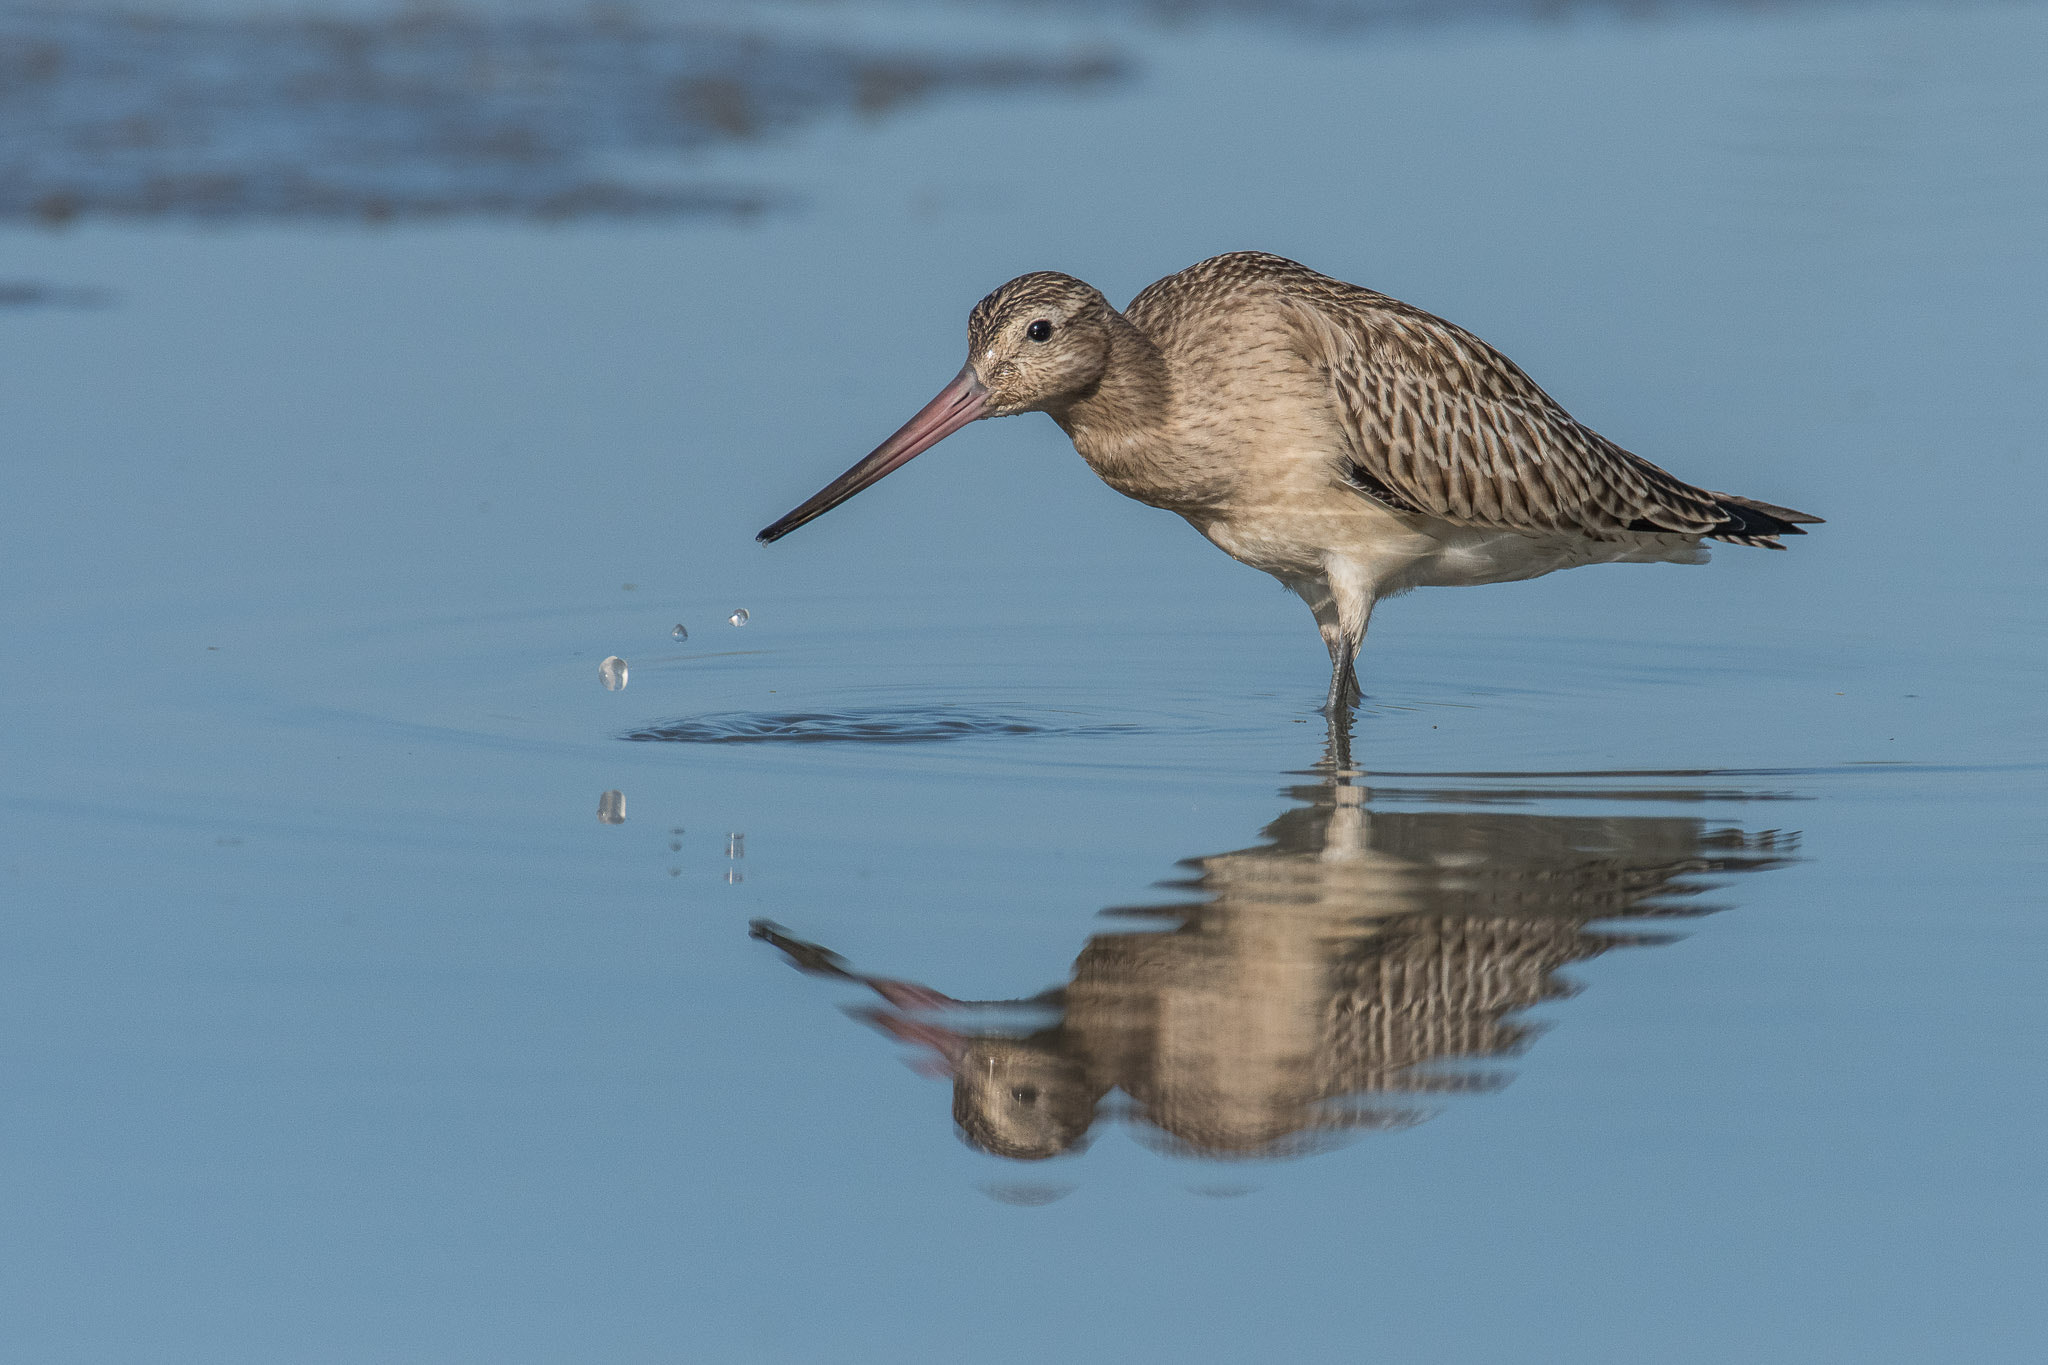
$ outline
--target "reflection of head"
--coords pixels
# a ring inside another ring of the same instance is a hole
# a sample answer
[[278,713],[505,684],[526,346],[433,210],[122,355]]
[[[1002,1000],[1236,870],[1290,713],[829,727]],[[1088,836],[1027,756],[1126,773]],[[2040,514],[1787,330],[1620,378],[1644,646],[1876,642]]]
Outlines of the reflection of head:
[[1091,1125],[1097,1098],[1080,1063],[1035,1040],[993,1036],[970,1039],[955,1065],[953,1115],[963,1137],[971,1146],[994,1155],[1021,1160],[1045,1159],[1077,1148]]

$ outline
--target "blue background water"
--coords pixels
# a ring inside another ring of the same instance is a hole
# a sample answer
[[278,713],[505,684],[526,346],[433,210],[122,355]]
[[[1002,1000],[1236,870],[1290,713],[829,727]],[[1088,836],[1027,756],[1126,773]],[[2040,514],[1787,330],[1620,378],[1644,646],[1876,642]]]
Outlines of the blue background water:
[[[1086,38],[1135,55],[1132,79],[1085,95],[960,97],[698,154],[689,171],[785,190],[801,207],[746,222],[120,225],[6,232],[7,276],[106,292],[105,305],[0,311],[7,807],[0,920],[0,1342],[19,1360],[1253,1359],[1315,1353],[1440,1360],[2039,1359],[2042,1039],[2043,475],[2037,452],[2048,278],[2048,5],[1817,6],[1324,32],[1244,19],[1180,28],[990,11],[774,12],[798,30]],[[1043,418],[980,425],[772,550],[750,536],[889,431],[958,368],[967,306],[1020,270],[1064,268],[1121,297],[1205,254],[1272,249],[1455,318],[1507,351],[1583,419],[1685,476],[1829,517],[1783,556],[1725,547],[1708,570],[1619,567],[1389,604],[1367,644],[1356,756],[1374,810],[1506,810],[1799,832],[1796,862],[1725,881],[1679,942],[1584,962],[1505,1089],[1302,1159],[1223,1163],[1162,1153],[1113,1120],[1084,1154],[1021,1167],[954,1137],[946,1088],[841,1011],[864,992],[792,973],[746,927],[765,916],[876,971],[969,998],[1017,998],[1063,981],[1109,907],[1170,900],[1178,862],[1258,846],[1321,752],[1322,650],[1300,605],[1164,516],[1105,491]],[[1039,730],[924,744],[632,744],[622,734],[694,717],[817,711],[1023,719]],[[606,654],[632,662],[626,691],[597,685]]]

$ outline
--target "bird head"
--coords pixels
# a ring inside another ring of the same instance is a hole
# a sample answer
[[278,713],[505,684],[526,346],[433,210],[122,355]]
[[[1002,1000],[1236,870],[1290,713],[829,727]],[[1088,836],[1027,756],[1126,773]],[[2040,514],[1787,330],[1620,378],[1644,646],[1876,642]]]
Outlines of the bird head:
[[979,418],[1043,410],[1057,413],[1099,384],[1110,362],[1113,310],[1100,292],[1073,277],[1053,272],[1037,272],[1013,279],[978,302],[969,319],[969,359],[953,381],[893,435],[837,479],[756,536],[763,543],[772,542],[850,498],[955,431]]
[[1101,292],[1074,277],[1054,272],[1033,272],[1010,281],[980,300],[969,317],[969,367],[988,391],[985,416],[1003,416],[1032,411],[1057,410],[1098,385],[1110,361],[1112,308]]

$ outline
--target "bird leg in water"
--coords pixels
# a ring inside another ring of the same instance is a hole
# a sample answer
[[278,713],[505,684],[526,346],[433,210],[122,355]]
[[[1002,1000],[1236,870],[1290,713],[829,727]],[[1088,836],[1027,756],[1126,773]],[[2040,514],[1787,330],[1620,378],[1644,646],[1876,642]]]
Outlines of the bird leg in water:
[[1333,556],[1326,561],[1330,596],[1336,630],[1323,632],[1331,651],[1333,674],[1327,709],[1329,715],[1347,714],[1364,697],[1355,669],[1355,661],[1363,643],[1376,599],[1374,587],[1352,561]]
[[1365,634],[1365,623],[1362,619],[1353,624],[1344,622],[1332,611],[1328,620],[1319,609],[1318,623],[1331,658],[1332,675],[1324,712],[1333,719],[1347,715],[1364,697],[1355,669],[1355,661]]
[[1332,677],[1323,712],[1332,718],[1348,714],[1364,696],[1355,671],[1355,660],[1363,642],[1374,602],[1372,590],[1346,562],[1333,562],[1325,578],[1289,580],[1287,585],[1310,606],[1331,659]]

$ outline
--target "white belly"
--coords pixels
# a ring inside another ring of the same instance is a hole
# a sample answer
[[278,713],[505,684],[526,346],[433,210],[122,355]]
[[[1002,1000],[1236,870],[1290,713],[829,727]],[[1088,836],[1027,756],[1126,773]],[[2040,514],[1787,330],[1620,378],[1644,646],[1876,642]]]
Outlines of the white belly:
[[1319,488],[1287,490],[1292,496],[1238,501],[1218,512],[1183,514],[1211,541],[1234,558],[1290,583],[1327,580],[1335,573],[1361,582],[1375,599],[1426,586],[1467,586],[1532,578],[1561,569],[1602,562],[1704,562],[1707,554],[1694,538],[1679,536],[1636,536],[1610,541],[1565,535],[1541,535],[1459,526],[1432,518],[1400,515],[1359,493],[1326,482]]

